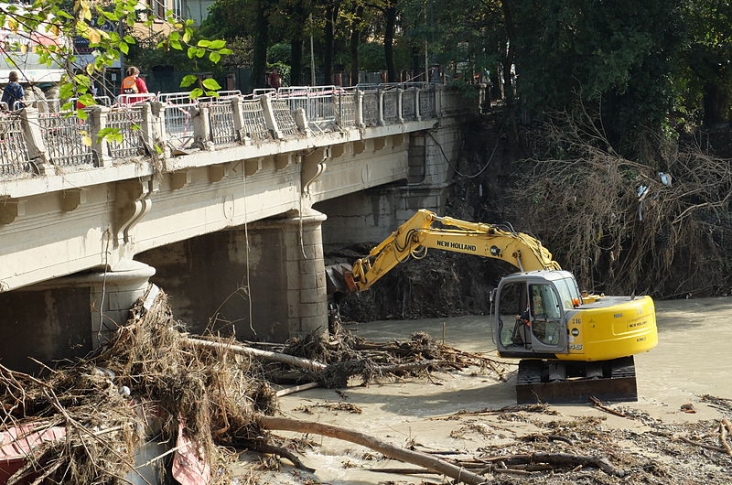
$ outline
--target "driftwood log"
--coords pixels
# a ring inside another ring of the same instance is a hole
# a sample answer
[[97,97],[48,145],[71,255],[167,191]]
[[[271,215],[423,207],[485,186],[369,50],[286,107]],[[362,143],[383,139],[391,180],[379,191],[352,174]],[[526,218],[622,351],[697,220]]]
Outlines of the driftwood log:
[[464,483],[470,485],[479,485],[486,482],[485,478],[465,469],[424,453],[399,448],[362,433],[330,425],[278,417],[260,416],[259,421],[260,426],[264,429],[317,434],[347,441],[373,449],[388,457],[426,468],[447,476],[459,483]]
[[[607,458],[599,456],[586,456],[563,453],[548,453],[538,452],[528,455],[521,456],[528,463],[546,463],[558,466],[584,466],[589,465],[600,469],[609,475],[613,476],[622,477],[626,475],[626,471],[615,468]],[[515,457],[520,457],[520,454]]]
[[[328,370],[329,366],[323,363],[286,354],[243,346],[225,342],[219,342],[190,338],[185,339],[185,343],[195,348],[211,348],[219,350],[226,350],[236,353],[283,363],[311,371],[320,372],[324,372]],[[447,363],[443,361],[422,361],[399,364],[376,366],[374,368],[375,372],[383,374],[393,373],[408,372],[428,368],[434,366],[446,365]],[[284,392],[277,395],[283,395],[308,389],[314,387],[318,387],[314,384],[310,385],[307,384],[303,387]]]
[[726,419],[722,419],[720,423],[720,441],[724,449],[728,455],[732,456],[732,448],[729,443],[727,439],[728,432],[732,433],[732,423]]
[[322,371],[326,370],[328,366],[322,363],[285,354],[221,342],[216,342],[198,339],[186,338],[185,343],[194,347],[207,348],[212,348],[220,350],[227,350],[235,353],[258,357],[268,360],[280,362],[314,371]]

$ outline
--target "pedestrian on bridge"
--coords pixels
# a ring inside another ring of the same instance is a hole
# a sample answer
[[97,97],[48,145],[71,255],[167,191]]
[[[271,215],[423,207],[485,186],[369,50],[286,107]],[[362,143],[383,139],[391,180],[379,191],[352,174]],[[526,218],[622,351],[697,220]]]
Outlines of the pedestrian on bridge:
[[277,89],[280,87],[281,83],[280,74],[278,68],[273,68],[268,77],[268,81],[269,87],[274,88],[272,89]]
[[24,108],[25,106],[24,101],[25,93],[23,88],[19,83],[19,75],[17,71],[10,71],[9,76],[9,82],[5,87],[0,101],[5,104],[8,110],[12,111]]

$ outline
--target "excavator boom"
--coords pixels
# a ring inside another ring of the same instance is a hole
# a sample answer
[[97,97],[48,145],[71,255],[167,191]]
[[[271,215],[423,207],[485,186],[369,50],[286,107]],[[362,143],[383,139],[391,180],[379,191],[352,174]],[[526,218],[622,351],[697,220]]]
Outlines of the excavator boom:
[[370,251],[367,257],[355,261],[350,269],[342,265],[328,269],[329,280],[336,290],[345,292],[365,291],[377,281],[396,266],[411,257],[422,258],[428,249],[437,249],[503,260],[513,265],[521,271],[544,270],[557,270],[561,269],[558,263],[553,260],[550,252],[536,239],[526,234],[506,230],[491,224],[470,222],[448,217],[441,217],[430,211],[421,209],[388,237]]

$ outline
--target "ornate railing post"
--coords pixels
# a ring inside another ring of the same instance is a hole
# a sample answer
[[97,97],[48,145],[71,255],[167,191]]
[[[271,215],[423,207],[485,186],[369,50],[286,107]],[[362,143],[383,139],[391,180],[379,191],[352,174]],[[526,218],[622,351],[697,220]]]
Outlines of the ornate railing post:
[[364,93],[360,90],[356,89],[353,94],[356,96],[355,111],[355,126],[358,128],[365,128],[364,117]]
[[161,151],[162,157],[166,159],[171,156],[167,133],[165,125],[165,104],[158,101],[155,101],[150,104],[151,115],[149,132],[151,136],[151,146],[155,151],[155,145],[157,144]]
[[27,107],[20,112],[23,133],[27,144],[28,153],[30,160],[36,160],[36,165],[40,175],[50,175],[55,173],[53,165],[50,163],[47,151],[40,127],[39,121],[39,112],[37,108]]
[[260,96],[260,101],[262,105],[265,122],[267,127],[271,132],[275,139],[279,139],[283,138],[283,135],[279,128],[276,117],[271,96],[268,94]]
[[243,145],[251,145],[252,140],[247,131],[245,120],[243,100],[237,97],[232,100],[233,121],[235,130],[238,134],[239,140]]
[[90,136],[92,144],[92,149],[95,155],[98,166],[101,167],[110,166],[112,162],[112,158],[109,153],[106,139],[99,136],[100,131],[107,127],[107,117],[109,112],[109,108],[96,105],[87,109],[89,119],[90,131]]
[[309,122],[304,108],[296,108],[293,113],[293,117],[297,126],[298,130],[305,134],[306,137],[312,137],[313,133],[309,126]]
[[377,121],[378,126],[385,126],[384,113],[384,92],[381,88],[378,91],[378,123]]
[[434,113],[437,118],[442,118],[443,115],[442,110],[443,99],[442,99],[444,88],[442,85],[434,85]]
[[149,148],[154,149],[155,141],[155,128],[154,126],[155,120],[153,116],[151,103],[143,103],[142,108],[142,118],[141,129],[144,141]]
[[207,150],[213,149],[213,145],[211,131],[209,112],[208,107],[200,107],[193,111],[192,115],[194,131],[194,145]]
[[424,92],[421,88],[417,87],[415,89],[415,119],[416,121],[420,121],[422,120],[421,111],[421,96],[423,96],[423,92]]
[[397,87],[397,123],[404,124],[403,107],[403,95],[404,91],[401,87]]

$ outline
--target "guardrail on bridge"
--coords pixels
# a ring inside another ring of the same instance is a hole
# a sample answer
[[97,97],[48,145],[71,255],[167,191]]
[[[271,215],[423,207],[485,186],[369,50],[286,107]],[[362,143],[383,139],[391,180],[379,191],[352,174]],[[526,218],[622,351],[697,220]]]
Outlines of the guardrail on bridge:
[[[101,100],[98,106],[83,108],[88,116],[79,118],[76,110],[63,111],[58,100],[38,101],[20,111],[0,114],[0,179],[32,177],[57,173],[60,168],[65,172],[139,161],[145,159],[174,157],[198,148],[217,149],[238,144],[265,143],[288,138],[313,136],[327,131],[382,126],[439,117],[441,104],[455,105],[460,93],[446,90],[441,86],[422,84],[379,84],[344,88],[335,86],[301,87],[287,87],[276,90],[259,90],[250,95],[243,95],[236,91],[221,91],[220,96],[193,99],[186,93],[164,93],[156,95],[120,95],[113,104],[107,99]],[[109,133],[112,128],[117,134],[111,138],[102,136]]]

